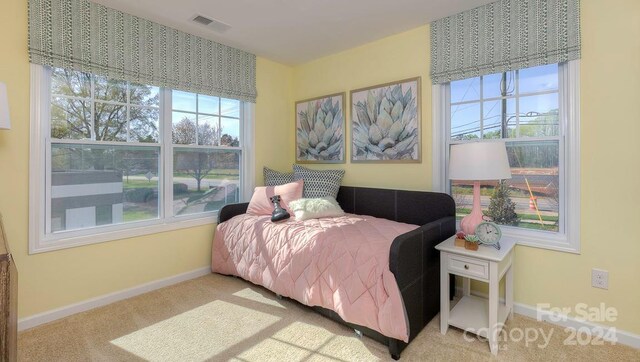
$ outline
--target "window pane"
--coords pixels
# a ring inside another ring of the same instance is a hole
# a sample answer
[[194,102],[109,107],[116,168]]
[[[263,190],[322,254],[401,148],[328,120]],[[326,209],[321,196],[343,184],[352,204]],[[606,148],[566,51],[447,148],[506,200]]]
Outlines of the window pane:
[[[514,94],[515,90],[515,71],[508,71],[510,72],[501,73],[497,73],[485,76],[483,76],[483,99],[505,96],[509,96]],[[505,90],[504,88],[505,93],[503,95],[503,74],[506,77],[504,82]]]
[[461,140],[476,139],[480,138],[480,103],[470,103],[472,104],[451,105],[451,140]]
[[547,141],[543,142],[531,142],[507,143],[507,149],[513,177],[506,183],[513,192],[513,200],[522,207],[517,212],[520,219],[519,226],[523,227],[553,231],[558,231],[559,205],[559,141]]
[[129,140],[134,142],[157,143],[159,142],[159,112],[158,108],[140,107],[131,106],[130,109],[130,116],[131,118],[129,126]]
[[173,143],[175,144],[196,145],[196,115],[188,113],[180,112],[172,112],[172,135]]
[[[507,143],[507,148],[512,175],[511,180],[505,180],[503,187],[498,187],[498,181],[486,181],[481,184],[481,203],[484,215],[498,224],[550,231],[559,232],[559,141],[546,141],[544,142],[513,142]],[[456,202],[457,216],[459,220],[470,212],[473,200],[472,191],[472,181],[453,181],[451,191]]]
[[220,145],[225,146],[240,147],[240,123],[239,119],[221,118],[221,126],[220,135],[221,133]]
[[51,87],[52,94],[57,95],[65,95],[86,98],[91,98],[91,76],[86,73],[58,68],[52,68]]
[[127,117],[126,106],[122,105],[115,105],[99,102],[95,102],[95,139],[101,141],[127,141]]
[[76,145],[53,144],[51,150],[51,203],[50,218],[52,232],[84,228],[158,218],[158,199],[159,195],[157,174],[160,148],[151,147]]
[[131,83],[129,88],[130,90],[130,103],[133,104],[145,106],[159,106],[160,101],[159,98],[159,87],[150,86],[139,84]]
[[503,116],[506,126],[506,132],[510,134],[515,132],[516,125],[515,106],[516,102],[514,98],[510,98],[504,99],[484,102],[483,106],[484,117],[483,130],[484,130],[483,137],[485,139],[493,139],[502,138],[503,129],[502,131]]
[[198,145],[203,145],[214,146],[218,145],[219,133],[219,117],[214,116],[202,115],[198,115]]
[[198,113],[205,113],[219,115],[219,99],[220,98],[206,95],[198,95]]
[[127,103],[127,82],[123,81],[115,80],[104,77],[99,76],[95,76],[94,79],[95,84],[94,86],[95,94],[95,98],[107,101],[114,102]]
[[196,112],[196,93],[191,93],[173,90],[172,93],[172,108],[175,110],[179,110],[191,112]]
[[53,97],[51,105],[51,137],[58,139],[91,139],[91,100],[78,100],[61,97]]
[[559,118],[558,93],[547,94],[534,96],[520,97],[519,101],[520,117],[518,135],[520,137],[534,137],[559,136]]
[[174,152],[174,215],[182,215],[219,210],[225,204],[239,202],[239,187],[240,151],[205,150],[199,149],[176,148]]
[[221,115],[224,116],[239,118],[240,114],[240,101],[232,99],[228,99],[222,98],[221,101]]
[[480,77],[465,79],[463,80],[453,81],[450,83],[451,95],[451,103],[466,101],[477,100],[480,98]]
[[558,76],[558,64],[547,65],[519,70],[519,94],[554,90],[558,90],[559,77]]

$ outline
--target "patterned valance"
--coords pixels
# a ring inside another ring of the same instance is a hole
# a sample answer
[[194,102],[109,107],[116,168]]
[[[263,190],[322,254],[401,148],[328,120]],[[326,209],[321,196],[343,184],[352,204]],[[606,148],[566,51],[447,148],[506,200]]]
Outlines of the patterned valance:
[[435,21],[431,23],[431,76],[433,84],[436,84],[483,75],[547,64],[563,62],[580,58],[580,0],[501,0],[483,6]]
[[85,0],[29,0],[29,54],[32,63],[78,70],[129,81],[253,102],[256,100],[256,59],[255,55],[183,32]]

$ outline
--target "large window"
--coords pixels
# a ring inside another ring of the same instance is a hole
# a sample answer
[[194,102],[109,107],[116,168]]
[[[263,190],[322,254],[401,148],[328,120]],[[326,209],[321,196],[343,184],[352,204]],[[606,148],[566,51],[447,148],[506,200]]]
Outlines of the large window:
[[433,137],[442,137],[440,142],[434,140],[443,150],[440,154],[440,182],[455,200],[457,217],[461,219],[470,212],[473,198],[471,181],[450,181],[446,178],[448,161],[448,151],[451,145],[469,142],[505,142],[510,163],[512,176],[510,180],[483,182],[481,186],[481,204],[485,218],[502,225],[506,235],[526,244],[573,251],[577,251],[577,231],[575,225],[578,212],[573,206],[578,203],[579,196],[570,189],[579,189],[579,176],[574,172],[579,155],[577,151],[577,96],[574,90],[577,79],[572,79],[569,64],[552,64],[455,81],[436,87],[436,100],[441,106],[441,132]]
[[32,85],[32,165],[31,196],[32,210],[30,251],[36,252],[195,225],[213,221],[218,210],[227,203],[237,202],[243,198],[248,160],[246,131],[248,127],[250,106],[240,101],[115,80],[76,71],[34,65]]

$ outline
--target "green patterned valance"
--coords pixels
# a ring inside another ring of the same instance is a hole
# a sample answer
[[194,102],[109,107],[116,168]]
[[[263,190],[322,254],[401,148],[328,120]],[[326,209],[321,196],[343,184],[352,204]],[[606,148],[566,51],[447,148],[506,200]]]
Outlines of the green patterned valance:
[[183,32],[85,0],[29,0],[29,50],[31,62],[49,66],[68,68],[134,82],[255,102],[256,98],[256,59],[255,55]]
[[580,29],[579,0],[501,0],[435,21],[431,23],[431,73],[432,83],[436,84],[483,75],[547,64],[563,62],[580,58]]

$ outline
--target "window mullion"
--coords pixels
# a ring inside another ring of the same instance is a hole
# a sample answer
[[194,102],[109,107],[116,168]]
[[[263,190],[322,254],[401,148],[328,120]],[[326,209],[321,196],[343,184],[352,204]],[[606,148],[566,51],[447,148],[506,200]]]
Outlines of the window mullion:
[[163,205],[163,219],[169,219],[173,217],[173,170],[174,166],[173,161],[172,121],[172,90],[164,87],[161,92],[163,93],[162,97],[161,112],[161,137],[162,141],[161,148],[161,156],[163,161],[161,165],[163,171],[162,175],[164,200]]

